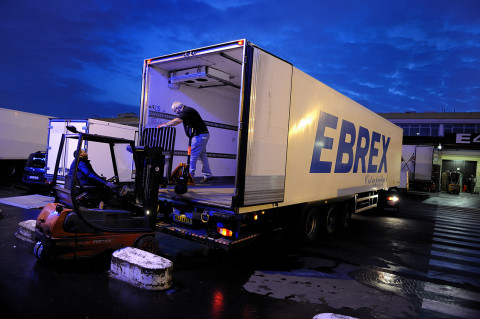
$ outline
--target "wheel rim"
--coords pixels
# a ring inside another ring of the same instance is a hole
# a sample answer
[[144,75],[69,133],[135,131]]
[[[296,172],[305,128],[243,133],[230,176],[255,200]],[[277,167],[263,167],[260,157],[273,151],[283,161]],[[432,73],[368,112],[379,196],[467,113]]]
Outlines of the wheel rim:
[[316,238],[318,236],[320,223],[319,212],[317,207],[313,207],[309,209],[308,209],[304,218],[304,235],[303,235],[305,239],[311,242],[313,242]]
[[326,220],[326,231],[330,234],[331,232],[332,234],[335,229],[336,221],[336,216],[333,207],[330,207],[328,210]]
[[348,204],[344,207],[343,216],[342,222],[344,227],[347,227],[349,225],[351,218],[351,206],[352,205]]
[[306,234],[307,238],[311,238],[315,233],[317,228],[317,219],[315,215],[315,214],[310,212],[307,217],[306,222]]

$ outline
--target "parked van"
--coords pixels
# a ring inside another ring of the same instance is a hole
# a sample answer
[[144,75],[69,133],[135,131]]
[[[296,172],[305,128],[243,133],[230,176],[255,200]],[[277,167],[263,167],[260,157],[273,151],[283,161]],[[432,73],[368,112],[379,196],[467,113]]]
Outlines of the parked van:
[[46,178],[46,152],[39,151],[29,155],[27,162],[25,166],[22,178],[22,183],[26,185],[31,188],[36,189],[43,187],[48,187],[49,183]]

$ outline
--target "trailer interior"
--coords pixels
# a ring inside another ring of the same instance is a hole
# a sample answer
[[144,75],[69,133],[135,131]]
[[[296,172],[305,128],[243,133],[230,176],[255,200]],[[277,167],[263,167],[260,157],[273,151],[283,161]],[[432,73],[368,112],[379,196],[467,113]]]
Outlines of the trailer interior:
[[[142,106],[140,130],[152,128],[175,117],[171,109],[172,102],[178,101],[197,110],[205,121],[210,133],[210,139],[207,146],[209,163],[215,177],[213,185],[207,190],[199,187],[191,188],[179,201],[206,205],[238,212],[238,208],[283,202],[285,191],[286,160],[293,65],[243,40],[241,40],[146,60],[144,65]],[[177,126],[173,167],[186,160],[188,140],[182,129]],[[160,195],[166,200],[175,200],[180,198],[167,189]],[[196,177],[201,177],[200,164],[197,163]]]
[[[175,117],[170,105],[176,100],[197,110],[205,121],[210,133],[210,137],[207,147],[209,163],[215,177],[213,181],[205,185],[198,184],[191,186],[186,194],[180,196],[184,200],[226,208],[231,208],[234,193],[237,164],[239,110],[241,105],[244,46],[237,44],[219,50],[209,49],[213,52],[198,52],[190,55],[185,53],[147,60],[145,69],[143,119],[144,127],[140,129],[153,128],[160,124],[168,121]],[[172,167],[176,168],[178,164],[186,162],[188,139],[183,131],[182,125],[178,125]],[[160,195],[173,199],[180,195],[174,193],[173,186],[169,186],[165,189],[161,189]],[[198,160],[196,178],[201,177],[201,162]]]

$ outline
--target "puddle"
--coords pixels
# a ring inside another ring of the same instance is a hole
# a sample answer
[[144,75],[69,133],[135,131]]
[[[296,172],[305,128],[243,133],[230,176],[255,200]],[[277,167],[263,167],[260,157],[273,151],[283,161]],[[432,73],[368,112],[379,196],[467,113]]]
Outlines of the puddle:
[[351,272],[350,275],[356,280],[371,287],[381,289],[379,290],[390,292],[404,297],[417,296],[421,295],[424,289],[424,281],[407,278],[390,273],[376,270],[360,269]]
[[[279,299],[284,299],[326,305],[335,309],[340,309],[345,307],[354,309],[369,308],[374,316],[390,316],[398,318],[410,318],[416,315],[415,306],[405,297],[392,293],[383,293],[384,289],[378,288],[381,284],[388,286],[388,280],[396,280],[386,278],[386,275],[374,277],[372,273],[364,272],[356,266],[336,263],[330,260],[310,257],[298,259],[303,264],[303,268],[286,271],[256,270],[243,287],[249,292]],[[398,281],[396,287],[402,286],[406,283]],[[407,286],[412,284],[407,282]],[[364,284],[366,282],[372,285]]]

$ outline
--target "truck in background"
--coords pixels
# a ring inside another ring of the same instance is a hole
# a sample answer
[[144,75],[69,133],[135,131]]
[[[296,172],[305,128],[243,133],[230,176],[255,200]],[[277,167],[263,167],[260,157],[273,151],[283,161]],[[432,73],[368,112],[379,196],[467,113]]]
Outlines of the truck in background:
[[10,179],[21,179],[23,171],[30,154],[40,151],[45,151],[48,132],[47,128],[51,117],[49,116],[19,111],[11,109],[0,108],[0,178],[3,180]]
[[400,188],[408,191],[411,189],[427,191],[439,191],[440,187],[440,178],[439,173],[440,169],[439,165],[433,164],[433,160],[435,153],[435,148],[430,145],[402,145],[402,152],[401,175],[401,183]]
[[[198,241],[208,245],[228,249],[242,245],[261,236],[271,236],[292,227],[308,240],[314,240],[322,232],[331,233],[340,227],[347,227],[352,214],[378,207],[398,212],[398,197],[390,194],[400,183],[400,164],[402,148],[402,129],[296,68],[290,63],[245,40],[240,40],[144,60],[140,129],[143,133],[139,145],[153,145],[151,136],[158,136],[157,125],[175,117],[170,107],[175,100],[195,108],[206,122],[211,137],[206,148],[215,179],[209,185],[191,186],[186,194],[176,194],[171,186],[160,190],[158,207],[162,221],[157,225],[160,231]],[[186,159],[188,141],[180,127],[175,139],[174,167]]]
[[[122,138],[136,141],[138,137],[138,126],[133,126],[109,122],[105,118],[104,120],[92,119],[79,120],[71,119],[53,119],[49,122],[48,129],[48,137],[46,157],[46,178],[51,181],[55,172],[55,166],[61,140],[63,134],[70,133],[69,129],[77,132],[112,137]],[[107,150],[104,149],[104,145],[100,146],[94,143],[90,144],[86,143],[83,147],[89,155],[89,159],[93,167],[98,174],[105,177],[113,175],[112,167],[111,163],[105,163],[105,155]],[[120,164],[118,177],[120,181],[134,181],[133,159],[129,150],[116,151],[117,160]],[[77,145],[72,141],[72,145],[68,144],[63,147],[57,174],[57,184],[64,184],[65,177],[69,172],[70,166],[74,158],[73,153]]]

